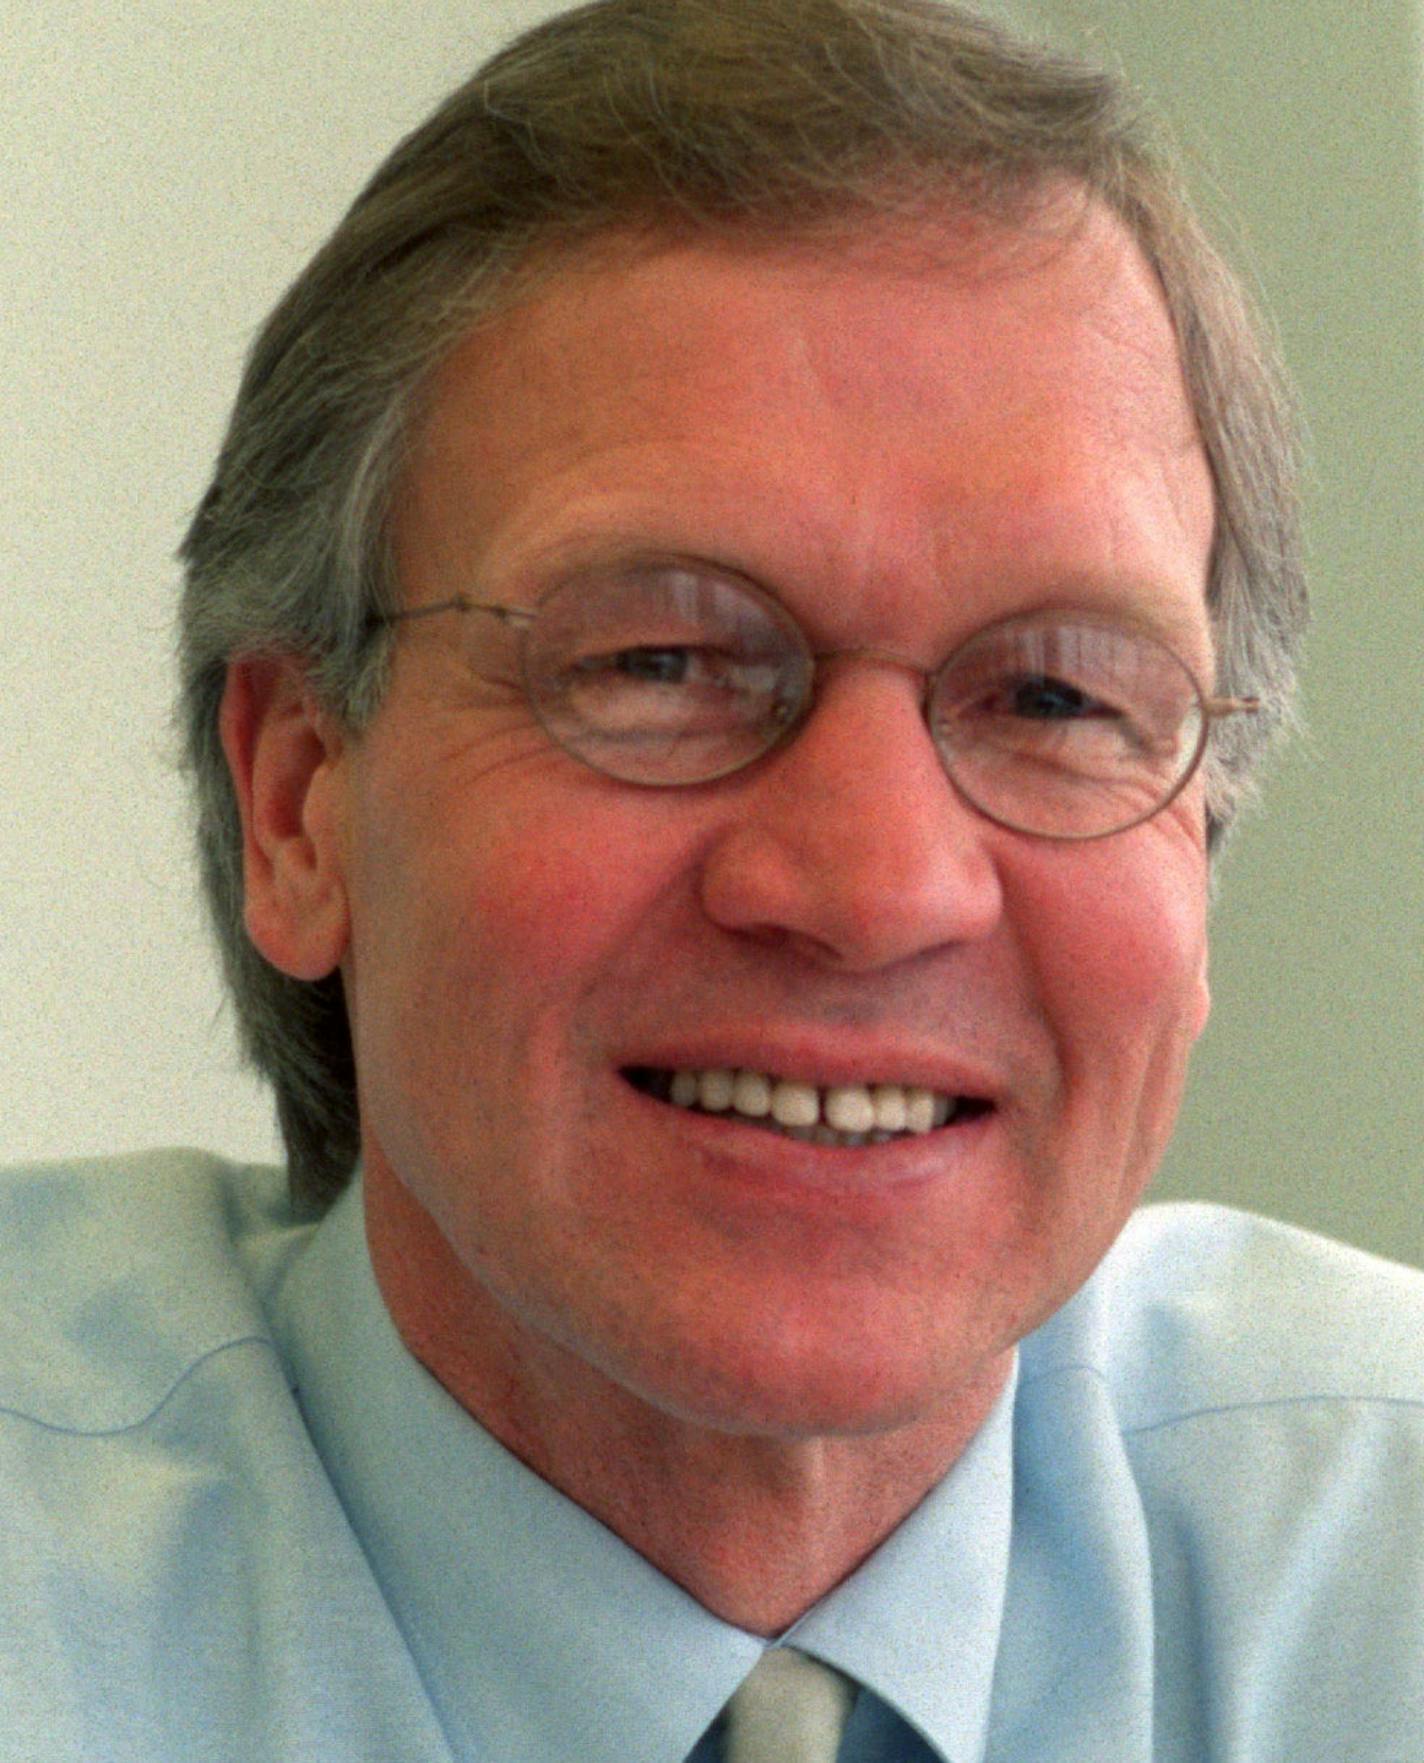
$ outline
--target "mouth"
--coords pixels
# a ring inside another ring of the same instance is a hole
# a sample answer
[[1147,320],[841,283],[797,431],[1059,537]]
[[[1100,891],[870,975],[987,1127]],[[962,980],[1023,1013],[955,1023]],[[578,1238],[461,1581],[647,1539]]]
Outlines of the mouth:
[[623,1069],[622,1076],[633,1088],[657,1101],[702,1114],[716,1115],[806,1143],[829,1147],[856,1148],[927,1136],[989,1112],[993,1104],[981,1097],[953,1095],[891,1081],[820,1086],[751,1069],[665,1069],[635,1066]]

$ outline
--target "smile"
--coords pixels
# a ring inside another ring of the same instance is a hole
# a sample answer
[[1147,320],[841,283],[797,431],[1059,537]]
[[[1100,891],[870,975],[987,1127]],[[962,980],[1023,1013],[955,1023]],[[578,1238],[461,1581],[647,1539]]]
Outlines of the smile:
[[923,1135],[986,1111],[989,1104],[977,1098],[951,1096],[922,1087],[883,1082],[822,1087],[753,1070],[710,1069],[670,1071],[634,1066],[623,1073],[634,1087],[653,1098],[700,1113],[728,1115],[803,1142],[853,1148]]

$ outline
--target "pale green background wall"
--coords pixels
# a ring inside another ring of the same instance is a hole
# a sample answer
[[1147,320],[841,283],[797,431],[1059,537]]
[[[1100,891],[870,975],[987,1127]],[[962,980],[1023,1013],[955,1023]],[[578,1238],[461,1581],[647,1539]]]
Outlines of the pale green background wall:
[[[275,1151],[265,1098],[240,1074],[193,897],[181,797],[164,756],[173,547],[204,479],[248,335],[376,160],[493,41],[553,6],[501,0],[0,0],[0,208],[6,223],[0,287],[0,1161],[183,1141],[264,1157]],[[1229,1198],[1421,1263],[1421,757],[1424,314],[1421,310],[1419,56],[1413,0],[1042,0],[1037,16],[1091,37],[1161,95],[1233,198],[1306,397],[1315,436],[1310,528],[1321,612],[1308,683],[1313,744],[1287,764],[1228,864],[1216,925],[1216,1009],[1178,1145],[1158,1191]]]

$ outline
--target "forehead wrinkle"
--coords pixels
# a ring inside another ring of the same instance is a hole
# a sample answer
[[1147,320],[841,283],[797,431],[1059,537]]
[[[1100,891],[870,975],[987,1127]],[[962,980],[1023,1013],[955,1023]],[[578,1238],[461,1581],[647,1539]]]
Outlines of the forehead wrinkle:
[[[659,449],[690,462],[698,495],[676,512],[710,529],[732,507],[738,539],[785,557],[767,523],[770,510],[783,534],[799,528],[809,582],[821,564],[859,580],[873,599],[909,571],[953,581],[957,528],[978,519],[996,495],[1004,552],[1040,553],[1050,566],[1055,546],[1032,530],[1053,525],[1053,496],[1034,493],[1064,467],[1045,444],[1066,412],[1060,383],[1096,380],[1101,395],[1067,402],[1070,430],[1093,433],[1159,476],[1184,531],[1192,525],[1190,472],[1162,471],[1164,457],[1185,460],[1198,445],[1167,308],[1151,270],[1118,222],[1098,212],[1065,233],[988,268],[949,260],[916,241],[913,251],[856,249],[846,263],[804,246],[742,257],[755,307],[780,277],[806,301],[806,322],[788,299],[774,328],[751,326],[734,361],[706,348],[699,328],[686,323],[685,253],[632,255],[615,281],[618,300],[585,299],[620,267],[601,258],[563,272],[456,352],[422,438],[426,449],[470,449],[487,478],[532,465],[540,497],[592,455],[609,459],[613,507],[628,490],[616,485],[626,448],[649,450],[652,474],[643,514],[667,491],[655,483]],[[947,281],[964,286],[966,302],[990,288],[998,350],[1028,357],[1034,370],[1014,382],[1026,430],[1023,445],[989,454],[953,449],[952,421],[941,436],[943,367],[934,340],[914,324],[914,306],[943,299]],[[779,483],[769,456],[733,496],[737,448],[723,426],[704,452],[694,410],[726,391],[731,412],[761,376],[782,375],[788,391],[779,418],[813,434],[817,445],[801,451],[796,476]],[[907,438],[903,449],[854,420],[863,409],[883,428],[887,405]],[[813,292],[820,286],[838,290],[840,324],[828,330]],[[801,501],[837,507],[836,528],[799,519]],[[500,410],[538,403],[540,423],[501,422]],[[889,324],[892,343],[914,341],[915,348],[875,347],[875,331]],[[606,377],[609,359],[620,362],[621,377],[611,406]],[[629,351],[630,318],[636,316],[649,345]],[[896,489],[919,488],[898,500],[877,490],[877,471]],[[1047,317],[1052,334],[1034,351],[1035,325]],[[1063,272],[1076,294],[1064,311]],[[681,382],[687,407],[668,391]],[[679,298],[668,300],[667,271]]]
[[[976,490],[984,503],[999,494],[1018,507],[1033,499],[1034,482],[1050,482],[1056,465],[1034,429],[1057,435],[1065,401],[1059,388],[1091,376],[1099,389],[1092,403],[1069,399],[1068,407],[1077,432],[1101,437],[1108,453],[1138,459],[1143,478],[1159,480],[1184,533],[1195,525],[1194,481],[1206,470],[1205,453],[1188,391],[1176,333],[1157,276],[1119,221],[1098,209],[1029,259],[1009,260],[991,274],[967,275],[962,266],[919,268],[903,284],[909,298],[920,275],[934,281],[941,291],[946,277],[963,283],[968,298],[988,282],[1006,305],[991,315],[999,343],[1019,341],[1021,365],[1038,367],[1018,389],[1026,437],[1015,455],[957,459],[958,490]],[[842,349],[842,338],[804,338],[801,348],[808,376],[815,375],[835,394],[863,379],[868,363],[862,353]],[[904,412],[934,417],[934,375],[887,352],[868,364],[881,381],[899,369],[891,385]],[[1067,269],[1078,292],[1071,326],[1061,324],[1064,290],[1047,272]],[[856,456],[849,509],[872,505],[857,490],[873,461]],[[1033,345],[1045,311],[1054,331],[1040,352]]]

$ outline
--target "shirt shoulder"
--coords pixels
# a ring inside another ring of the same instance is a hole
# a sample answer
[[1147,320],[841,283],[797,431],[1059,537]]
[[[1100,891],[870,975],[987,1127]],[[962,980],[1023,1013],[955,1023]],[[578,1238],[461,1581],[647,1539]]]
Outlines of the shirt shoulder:
[[187,1151],[158,1152],[0,1172],[0,1757],[36,1763],[146,1763],[240,1757],[275,1763],[380,1757],[383,1763],[449,1763],[449,1751],[412,1659],[308,1430],[293,1374],[271,1325],[315,1227],[292,1219],[282,1173]]
[[107,1158],[0,1169],[0,1411],[63,1431],[105,1433],[135,1426],[156,1408],[196,1362],[237,1342],[269,1339],[265,1313],[269,1295],[311,1228],[293,1220],[281,1170],[238,1164],[193,1150],[161,1149]]
[[[1151,1756],[1170,1762],[1413,1758],[1424,1709],[1424,1274],[1292,1227],[1219,1206],[1172,1203],[1140,1211],[1073,1300],[1022,1345],[1017,1423],[1016,1498],[1035,1519],[1033,1538],[1052,1537],[1035,1583],[1092,1586],[1093,1608],[1079,1605],[1085,1681],[1105,1649],[1104,1607],[1116,1610],[1121,1659],[1139,1661],[1141,1707],[1151,1711]],[[1019,1665],[1031,1676],[1042,1627]]]
[[1107,1382],[1123,1432],[1157,1427],[1188,1416],[1224,1409],[1304,1402],[1371,1402],[1424,1410],[1424,1273],[1286,1224],[1217,1205],[1171,1202],[1138,1211],[1086,1286],[1025,1348],[1025,1377],[1069,1368],[1092,1369]]

